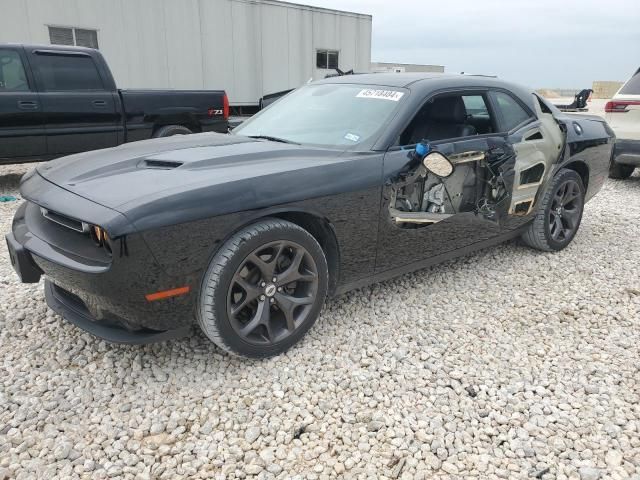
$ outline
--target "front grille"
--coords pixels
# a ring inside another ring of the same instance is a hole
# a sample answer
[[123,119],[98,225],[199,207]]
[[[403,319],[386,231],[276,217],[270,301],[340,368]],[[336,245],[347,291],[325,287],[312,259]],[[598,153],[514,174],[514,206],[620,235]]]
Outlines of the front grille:
[[43,216],[47,219],[53,222],[78,232],[83,233],[89,232],[90,227],[87,223],[52,211],[42,207],[40,209]]

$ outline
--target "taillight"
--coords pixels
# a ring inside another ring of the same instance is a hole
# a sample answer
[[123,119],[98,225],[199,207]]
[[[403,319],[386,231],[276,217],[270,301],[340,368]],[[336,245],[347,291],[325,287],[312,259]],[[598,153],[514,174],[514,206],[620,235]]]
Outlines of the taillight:
[[223,96],[223,115],[225,120],[227,120],[229,116],[229,102],[227,94],[225,93]]
[[627,107],[631,105],[640,105],[640,101],[608,101],[605,106],[605,113],[625,113],[629,111]]

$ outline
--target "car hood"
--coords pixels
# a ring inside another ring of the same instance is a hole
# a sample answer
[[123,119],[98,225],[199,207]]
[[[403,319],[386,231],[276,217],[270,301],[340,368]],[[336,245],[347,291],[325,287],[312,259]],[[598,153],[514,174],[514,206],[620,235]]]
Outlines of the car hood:
[[125,144],[119,147],[82,153],[43,163],[37,167],[37,172],[48,181],[76,194],[109,208],[120,211],[160,198],[165,198],[184,192],[197,190],[263,176],[275,175],[294,170],[316,167],[340,156],[341,151],[259,140],[239,136],[211,133],[184,135]]

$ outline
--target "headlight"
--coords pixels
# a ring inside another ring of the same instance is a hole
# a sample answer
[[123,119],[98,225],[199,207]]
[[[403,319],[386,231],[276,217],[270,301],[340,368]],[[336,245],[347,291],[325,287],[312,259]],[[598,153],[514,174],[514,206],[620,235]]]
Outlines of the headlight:
[[96,245],[104,248],[110,253],[112,254],[111,241],[106,231],[101,227],[95,225],[91,227],[90,232],[91,237],[96,244]]

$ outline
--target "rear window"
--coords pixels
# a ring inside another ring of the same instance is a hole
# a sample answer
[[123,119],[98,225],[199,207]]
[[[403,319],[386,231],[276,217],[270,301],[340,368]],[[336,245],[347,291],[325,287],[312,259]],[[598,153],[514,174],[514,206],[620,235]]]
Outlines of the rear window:
[[638,71],[622,88],[619,93],[621,94],[640,95],[640,71]]
[[38,71],[43,90],[48,91],[76,91],[103,90],[104,88],[96,66],[91,57],[87,56],[45,55],[33,55],[35,67]]
[[502,92],[493,92],[497,103],[497,107],[502,114],[503,128],[504,131],[509,131],[528,120],[531,116],[514,98],[507,94]]

